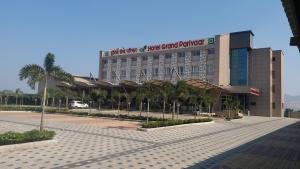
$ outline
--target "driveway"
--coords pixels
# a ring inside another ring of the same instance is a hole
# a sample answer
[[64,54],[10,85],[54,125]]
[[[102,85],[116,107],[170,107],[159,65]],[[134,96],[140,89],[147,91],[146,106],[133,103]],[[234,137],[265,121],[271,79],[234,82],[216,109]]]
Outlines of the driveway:
[[[268,134],[290,125],[297,125],[298,120],[292,119],[257,117],[247,117],[229,122],[221,121],[216,121],[215,123],[152,131],[146,132],[133,130],[131,127],[127,128],[105,127],[91,123],[80,123],[86,118],[78,117],[71,117],[81,122],[75,123],[60,119],[65,117],[57,114],[55,119],[51,115],[47,115],[46,125],[48,129],[57,131],[57,144],[19,151],[9,152],[0,154],[0,168],[67,168],[153,168],[209,168],[229,166],[225,160],[230,160],[230,158],[226,159],[221,155],[229,152],[231,158],[242,150],[237,149]],[[23,112],[0,112],[0,133],[11,130],[22,131],[38,128],[39,119]],[[40,115],[35,113],[29,113],[33,114]]]

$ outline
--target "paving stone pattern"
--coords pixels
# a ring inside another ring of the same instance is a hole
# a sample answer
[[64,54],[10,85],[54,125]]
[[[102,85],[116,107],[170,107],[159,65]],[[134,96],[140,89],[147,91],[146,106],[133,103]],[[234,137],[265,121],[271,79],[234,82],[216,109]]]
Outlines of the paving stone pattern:
[[[23,168],[27,169],[44,168],[112,168],[121,169],[132,168],[136,169],[149,168],[159,169],[168,168],[187,168],[195,166],[198,168],[207,168],[214,167],[219,160],[211,161],[207,160],[219,155],[267,134],[289,125],[297,122],[297,120],[276,118],[250,117],[236,120],[229,122],[219,120],[214,123],[170,129],[159,130],[147,132],[114,128],[102,128],[98,126],[83,124],[75,124],[51,121],[46,121],[47,129],[55,130],[58,133],[55,139],[59,140],[57,144],[19,151],[9,152],[0,154],[0,169],[13,168]],[[7,131],[24,131],[38,128],[39,120],[30,118],[6,115],[2,117],[0,111],[0,133]],[[259,153],[253,150],[252,154]],[[205,163],[200,163],[205,161],[209,161]]]

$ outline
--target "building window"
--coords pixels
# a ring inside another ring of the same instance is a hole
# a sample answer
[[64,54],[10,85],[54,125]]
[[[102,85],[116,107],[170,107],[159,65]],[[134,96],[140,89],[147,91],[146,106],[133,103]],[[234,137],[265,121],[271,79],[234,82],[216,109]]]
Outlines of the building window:
[[121,70],[121,77],[119,78],[124,79],[126,78],[126,70]]
[[192,51],[191,52],[191,56],[200,56],[200,50],[194,50]]
[[272,73],[272,79],[275,79],[275,70],[273,70]]
[[131,70],[130,73],[130,79],[132,80],[136,78],[136,70]]
[[230,84],[233,85],[247,85],[248,83],[248,49],[246,48],[241,48],[239,49],[232,49],[230,53]]
[[272,57],[272,61],[275,62],[276,60],[276,58],[274,57]]
[[127,63],[127,59],[126,58],[122,58],[124,59],[121,59],[121,67],[126,67]]
[[106,65],[107,64],[107,60],[102,60],[103,65]]
[[215,49],[213,48],[209,48],[208,50],[207,48],[207,53],[210,54],[215,54]]
[[165,55],[165,59],[171,59],[172,55],[171,53],[166,53]]
[[147,56],[143,56],[142,59],[143,61],[147,61],[148,59],[148,57]]
[[272,92],[275,93],[276,89],[274,83],[272,86]]
[[112,63],[117,63],[117,59],[112,59]]
[[177,54],[178,58],[184,58],[185,56],[185,52],[178,52]]
[[200,71],[199,66],[192,66],[191,74],[194,75],[199,75],[199,69]]
[[184,67],[183,66],[179,66],[178,68],[177,66],[177,70],[179,75],[183,75],[184,73]]
[[146,76],[147,74],[147,69],[143,69],[143,72]]
[[165,70],[165,75],[170,76],[171,74],[171,68],[170,67],[166,67]]
[[137,64],[137,58],[131,58],[131,66],[136,66]]
[[159,60],[159,55],[154,55],[153,58],[153,60]]
[[272,108],[275,109],[276,109],[276,105],[274,101],[272,104]]
[[102,79],[106,80],[107,78],[107,73],[108,72],[104,71],[102,73]]
[[123,63],[126,63],[128,61],[126,60],[128,59],[125,58],[121,59],[122,64]]
[[209,75],[213,75],[215,70],[214,64],[207,64],[206,71],[207,69],[207,74]]
[[158,76],[158,72],[159,72],[158,68],[153,68],[152,73],[153,76]]

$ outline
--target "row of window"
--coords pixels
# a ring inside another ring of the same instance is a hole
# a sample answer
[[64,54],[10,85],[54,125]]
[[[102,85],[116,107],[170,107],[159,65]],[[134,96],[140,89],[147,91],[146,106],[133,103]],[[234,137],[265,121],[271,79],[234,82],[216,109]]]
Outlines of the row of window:
[[[191,53],[192,58],[194,56],[199,56],[203,53],[202,52],[201,50],[195,50],[191,51]],[[186,56],[186,52],[178,52],[177,55],[178,58],[184,58]],[[207,54],[213,54],[215,53],[215,49],[213,48],[209,48],[211,49],[207,49]],[[166,60],[169,59],[171,59],[172,55],[171,53],[167,53],[165,54],[164,55]],[[159,55],[153,55],[153,60],[159,60]],[[142,56],[142,61],[146,61],[148,60],[148,56]],[[121,61],[121,63],[125,63],[127,62],[127,58],[122,58]],[[134,57],[132,59],[131,57],[131,62],[136,62],[138,58]],[[117,63],[117,59],[112,59],[112,64]],[[102,60],[103,64],[105,65],[107,64],[107,60]]]
[[[215,68],[213,64],[208,64],[207,63],[206,68],[207,75],[213,75],[215,70]],[[191,68],[191,72],[192,76],[195,75],[199,75],[200,71],[200,67],[198,66],[192,66]],[[172,70],[171,67],[165,67],[164,70],[164,75],[169,76],[172,74]],[[178,66],[177,69],[178,74],[180,75],[184,75],[185,70],[184,66]],[[159,69],[157,68],[153,68],[152,71],[152,76],[154,76],[154,77],[159,75]],[[126,75],[126,70],[121,70],[120,77],[121,79],[125,79]],[[136,70],[131,70],[130,75],[130,77],[131,79],[136,77]],[[103,71],[102,74],[103,79],[107,79],[107,72],[105,71]],[[147,75],[147,69],[143,69],[142,72],[143,74]],[[115,74],[112,74],[112,76],[115,76]]]

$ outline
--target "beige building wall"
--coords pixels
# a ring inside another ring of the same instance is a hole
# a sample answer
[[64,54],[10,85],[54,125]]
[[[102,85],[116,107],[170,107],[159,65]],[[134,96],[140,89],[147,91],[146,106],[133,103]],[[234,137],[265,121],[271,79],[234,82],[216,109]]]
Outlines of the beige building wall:
[[273,116],[278,117],[283,117],[284,109],[284,78],[284,69],[283,64],[284,66],[283,57],[284,55],[282,51],[280,50],[275,50],[277,51],[273,51],[272,66],[273,64],[272,75],[272,83],[273,81],[272,87],[274,87],[274,89],[272,89],[273,100],[272,105],[273,103],[275,107],[273,109]]
[[216,56],[215,65],[215,78],[214,80],[216,85],[227,86],[230,84],[230,35],[228,34],[224,34],[226,35],[217,35],[215,38],[215,58]]
[[264,116],[272,116],[272,102],[271,87],[272,81],[271,76],[272,64],[272,50],[269,48],[262,48],[258,49],[254,49],[250,51],[249,60],[249,86],[254,86],[260,89],[260,96],[250,96],[249,101],[250,105],[249,106],[251,115]]

